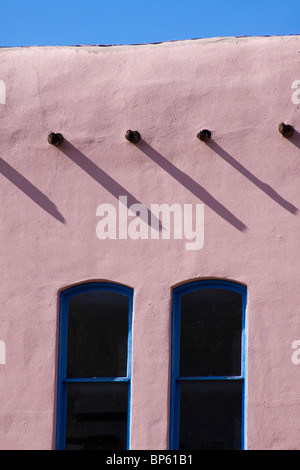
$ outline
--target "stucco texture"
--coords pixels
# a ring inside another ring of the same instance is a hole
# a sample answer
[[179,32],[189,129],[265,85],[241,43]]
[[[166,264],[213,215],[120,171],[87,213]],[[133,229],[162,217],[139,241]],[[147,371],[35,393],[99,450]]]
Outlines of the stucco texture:
[[[6,343],[6,364],[1,364],[0,449],[53,449],[55,445],[59,298],[60,289],[89,280],[108,280],[134,288],[133,327],[131,449],[168,449],[171,310],[173,287],[191,280],[212,278],[232,280],[246,285],[248,290],[247,323],[247,449],[299,449],[300,398],[300,367],[291,362],[292,342],[300,337],[299,286],[300,210],[300,109],[292,100],[292,85],[299,77],[299,36],[258,38],[221,38],[132,46],[33,47],[0,49],[0,79],[6,84],[6,100],[0,107],[0,247],[1,289],[0,339]],[[150,210],[151,204],[204,204],[204,244],[200,250],[185,250],[185,239],[99,239],[96,234],[97,218],[96,211],[99,204],[110,203],[118,210],[119,196],[128,196],[128,204],[141,203]],[[278,124],[283,121],[295,127],[294,135],[286,140],[278,131]],[[64,141],[59,148],[49,144],[47,138],[50,131],[63,133]],[[139,130],[142,138],[137,145],[123,138],[127,129]],[[212,137],[207,144],[196,138],[202,128],[211,129]]]

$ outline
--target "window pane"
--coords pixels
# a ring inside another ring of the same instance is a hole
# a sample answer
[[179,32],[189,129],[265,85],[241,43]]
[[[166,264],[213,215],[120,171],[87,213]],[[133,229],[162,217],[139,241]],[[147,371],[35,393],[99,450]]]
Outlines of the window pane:
[[179,450],[237,450],[241,449],[241,427],[242,405],[242,382],[226,380],[222,381],[180,381],[180,413],[179,436]]
[[183,295],[181,299],[180,351],[180,376],[233,376],[241,374],[241,343],[242,321],[242,295],[232,291],[212,288],[210,289],[203,289]]
[[125,450],[127,446],[127,419],[128,385],[126,382],[103,382],[101,383],[72,383],[67,385],[67,408],[66,431],[66,450]]
[[86,377],[114,377],[127,375],[127,352],[128,330],[128,320],[129,300],[128,296],[112,292],[97,291],[78,295],[70,298],[69,303],[68,332],[67,369],[67,377],[72,378],[77,377],[81,378]]

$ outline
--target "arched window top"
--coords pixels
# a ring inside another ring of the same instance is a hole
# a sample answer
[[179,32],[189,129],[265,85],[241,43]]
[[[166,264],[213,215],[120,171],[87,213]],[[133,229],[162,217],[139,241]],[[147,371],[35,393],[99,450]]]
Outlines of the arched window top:
[[67,346],[66,374],[67,378],[78,377],[93,377],[128,376],[128,336],[130,332],[133,290],[120,284],[105,282],[90,282],[71,287],[61,292],[62,331],[66,334],[65,342]]
[[84,282],[73,286],[67,287],[60,291],[61,297],[66,297],[66,298],[82,293],[90,292],[94,290],[97,291],[103,291],[118,292],[127,296],[132,297],[133,295],[133,289],[122,284],[117,283],[108,281],[90,281],[88,282]]
[[233,281],[218,279],[207,279],[203,280],[198,280],[189,282],[182,284],[174,289],[174,295],[182,295],[186,293],[201,289],[215,288],[228,290],[240,293],[245,297],[247,292],[247,287],[240,283]]
[[174,291],[173,313],[175,326],[175,333],[180,343],[180,357],[178,375],[183,376],[189,375],[204,376],[230,376],[235,375],[240,377],[242,365],[241,353],[244,325],[244,314],[246,302],[246,286],[233,282],[214,279],[195,281],[177,287]]

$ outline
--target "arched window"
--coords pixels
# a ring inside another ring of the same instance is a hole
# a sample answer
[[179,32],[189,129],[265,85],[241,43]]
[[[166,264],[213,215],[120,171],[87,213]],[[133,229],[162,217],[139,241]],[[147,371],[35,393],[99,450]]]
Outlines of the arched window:
[[130,411],[131,340],[131,324],[133,297],[133,290],[117,284],[93,282],[71,287],[60,294],[60,320],[59,343],[57,418],[57,428],[56,449],[98,450],[129,449]]
[[172,329],[171,407],[170,428],[170,449],[189,450],[236,450],[245,448],[245,382],[246,376],[245,343],[246,287],[232,282],[213,280],[191,282],[174,289],[173,296]]

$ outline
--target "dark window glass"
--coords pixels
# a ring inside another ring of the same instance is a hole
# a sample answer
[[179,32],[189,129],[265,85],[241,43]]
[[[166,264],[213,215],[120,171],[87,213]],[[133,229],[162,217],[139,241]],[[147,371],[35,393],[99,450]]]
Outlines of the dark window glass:
[[98,291],[81,294],[71,297],[69,301],[68,324],[67,372],[67,378],[107,377],[126,376],[127,372],[128,315],[129,307],[129,300],[128,296],[113,292]]
[[228,290],[212,288],[198,290],[181,296],[180,330],[180,376],[240,376],[241,370],[242,298],[241,294]]
[[66,450],[125,450],[127,443],[127,414],[128,392],[128,383],[124,382],[96,382],[92,383],[69,383],[67,389],[67,407],[66,430]]
[[192,381],[189,380],[180,382],[180,414],[179,437],[179,450],[237,450],[241,449],[241,427],[242,405],[242,381],[235,380],[197,381]]

